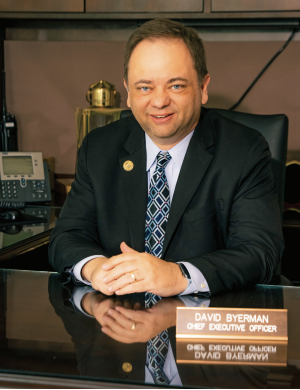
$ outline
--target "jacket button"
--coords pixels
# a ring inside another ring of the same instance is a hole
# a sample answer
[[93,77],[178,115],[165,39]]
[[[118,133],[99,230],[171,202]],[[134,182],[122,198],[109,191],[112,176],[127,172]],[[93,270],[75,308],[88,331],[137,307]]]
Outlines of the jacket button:
[[201,283],[201,287],[203,290],[206,286],[205,283]]

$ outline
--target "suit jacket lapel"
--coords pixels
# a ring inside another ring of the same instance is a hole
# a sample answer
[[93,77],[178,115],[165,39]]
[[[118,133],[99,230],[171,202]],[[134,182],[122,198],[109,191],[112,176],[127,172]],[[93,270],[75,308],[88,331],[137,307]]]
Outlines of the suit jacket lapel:
[[200,120],[196,128],[187,150],[178,179],[173,197],[164,242],[162,257],[163,259],[176,228],[184,212],[199,186],[214,156],[206,150],[206,149],[215,144],[214,135],[209,115],[202,108]]
[[[124,207],[127,214],[127,218],[129,226],[132,248],[140,252],[145,252],[145,223],[147,203],[147,183],[146,158],[145,137],[144,132],[140,127],[136,120],[133,117],[129,124],[132,128],[129,136],[124,146],[126,152],[119,160],[120,164],[120,168],[125,198]],[[128,160],[133,163],[133,169],[129,171],[124,170],[123,163]]]

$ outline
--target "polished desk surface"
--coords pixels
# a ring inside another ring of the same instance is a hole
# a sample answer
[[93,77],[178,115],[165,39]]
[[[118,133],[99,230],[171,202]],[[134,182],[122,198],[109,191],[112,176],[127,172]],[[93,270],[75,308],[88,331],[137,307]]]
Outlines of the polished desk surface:
[[[1,287],[0,328],[1,345],[0,372],[0,387],[31,387],[74,387],[78,388],[113,387],[145,387],[145,373],[147,340],[167,328],[175,361],[179,340],[175,337],[176,306],[194,305],[199,306],[203,303],[212,307],[271,308],[288,308],[288,339],[286,363],[282,366],[268,365],[268,354],[263,362],[254,361],[244,364],[217,364],[213,361],[206,364],[176,363],[180,382],[185,387],[254,388],[300,388],[300,288],[258,285],[246,290],[224,294],[203,301],[190,296],[184,303],[179,297],[164,298],[149,310],[140,310],[141,321],[135,330],[123,332],[119,335],[123,342],[114,340],[101,331],[103,316],[110,307],[116,304],[115,297],[106,297],[99,293],[91,292],[89,296],[97,299],[98,305],[96,318],[87,316],[74,307],[75,295],[86,291],[87,287],[75,286],[71,284],[63,286],[57,273],[8,270],[0,270]],[[137,302],[143,306],[144,294],[127,296],[126,306],[130,306]],[[124,301],[119,297],[117,305],[122,305]],[[228,341],[227,348],[232,348],[232,341]]]
[[25,221],[20,221],[16,224],[8,221],[7,223],[0,222],[0,260],[4,260],[18,255],[34,248],[38,246],[46,244],[49,240],[50,231],[55,227],[55,220],[58,218],[61,207],[57,207],[44,205],[38,205],[36,206],[27,206],[21,211],[30,216],[31,215],[38,218],[44,218],[41,222],[37,221],[33,223],[29,223]]

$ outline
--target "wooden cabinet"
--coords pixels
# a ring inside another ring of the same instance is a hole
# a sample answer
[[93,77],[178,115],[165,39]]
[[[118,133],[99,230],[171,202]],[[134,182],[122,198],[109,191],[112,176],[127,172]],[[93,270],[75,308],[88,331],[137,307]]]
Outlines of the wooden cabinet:
[[211,8],[212,12],[263,12],[286,11],[300,11],[300,0],[211,0]]
[[203,0],[86,0],[86,12],[121,13],[125,13],[162,12],[170,12],[174,13],[179,12],[203,12]]
[[230,27],[233,20],[235,26],[245,26],[244,20],[248,19],[253,26],[253,19],[259,21],[259,26],[271,26],[287,28],[299,26],[300,14],[300,0],[0,0],[0,20],[14,19],[15,21],[24,19],[37,20],[58,20],[62,21],[71,20],[115,20],[128,22],[134,20],[139,23],[143,20],[165,17],[185,21],[195,21],[194,25],[205,27]]
[[84,12],[84,0],[0,0],[0,12]]

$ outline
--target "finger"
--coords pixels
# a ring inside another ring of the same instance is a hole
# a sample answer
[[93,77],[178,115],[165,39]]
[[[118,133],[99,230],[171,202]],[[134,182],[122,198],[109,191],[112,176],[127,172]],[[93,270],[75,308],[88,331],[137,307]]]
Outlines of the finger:
[[137,322],[132,319],[125,316],[119,312],[115,310],[108,310],[107,314],[112,318],[120,325],[126,329],[131,331],[133,326],[135,329],[136,323]]
[[113,339],[122,343],[127,344],[134,343],[135,341],[134,339],[126,337],[123,335],[118,334],[112,331],[112,329],[107,326],[103,326],[101,329],[103,333],[107,334],[107,335]]
[[102,269],[107,271],[122,263],[133,260],[134,259],[138,259],[140,254],[137,252],[129,252],[127,253],[123,253],[119,255],[115,256],[112,257],[103,263],[102,268]]
[[116,306],[118,307],[115,307],[115,311],[117,311],[126,317],[129,318],[135,322],[145,322],[147,319],[147,314],[145,311],[139,310],[134,310],[128,309],[120,306]]
[[[130,284],[134,284],[135,283],[132,277],[131,273],[125,273],[125,276],[124,274],[122,275],[117,279],[116,279],[112,285],[108,287],[108,291],[110,292],[114,292],[119,290]],[[137,274],[137,271],[134,271],[134,275]],[[135,280],[137,280],[136,277]],[[138,280],[141,281],[141,280],[142,279]]]
[[137,302],[137,303],[134,304],[133,309],[136,310],[142,310],[144,307],[143,308],[141,304]]
[[135,293],[140,292],[144,292],[145,290],[144,285],[144,281],[137,281],[137,282],[129,284],[126,286],[120,289],[115,291],[115,294],[118,295],[123,295]]
[[140,265],[135,261],[128,261],[128,262],[118,265],[107,273],[102,281],[107,284],[117,280],[123,276],[125,274],[129,275],[128,283],[132,283],[134,281],[131,275],[131,271],[132,272],[137,280],[138,280],[142,279],[141,274],[138,278],[138,276],[141,272],[138,271]]
[[131,309],[132,307],[131,303],[126,299],[127,300],[123,300],[117,299],[114,303],[112,307],[114,310],[116,306],[120,306],[125,307]]
[[109,292],[107,288],[107,285],[100,282],[99,283],[95,282],[93,282],[92,281],[91,286],[95,291],[98,291],[105,295],[106,295],[106,299],[108,295],[109,296],[113,295],[113,292]]
[[124,305],[124,301],[119,299],[116,299],[113,304],[112,307],[113,308],[115,308],[117,306],[123,306]]
[[123,253],[127,253],[131,252],[131,253],[133,252],[138,253],[138,252],[129,247],[125,242],[122,242],[120,246],[120,248],[122,252]]
[[103,319],[105,323],[105,327],[106,325],[115,333],[127,337],[131,338],[133,332],[131,329],[131,328],[134,323],[132,320],[129,327],[128,323],[126,327],[125,327],[119,323],[116,319],[112,317],[115,314],[111,313],[108,317],[106,314],[103,318]]
[[132,309],[132,305],[129,301],[125,301],[124,303],[124,307],[128,309]]

